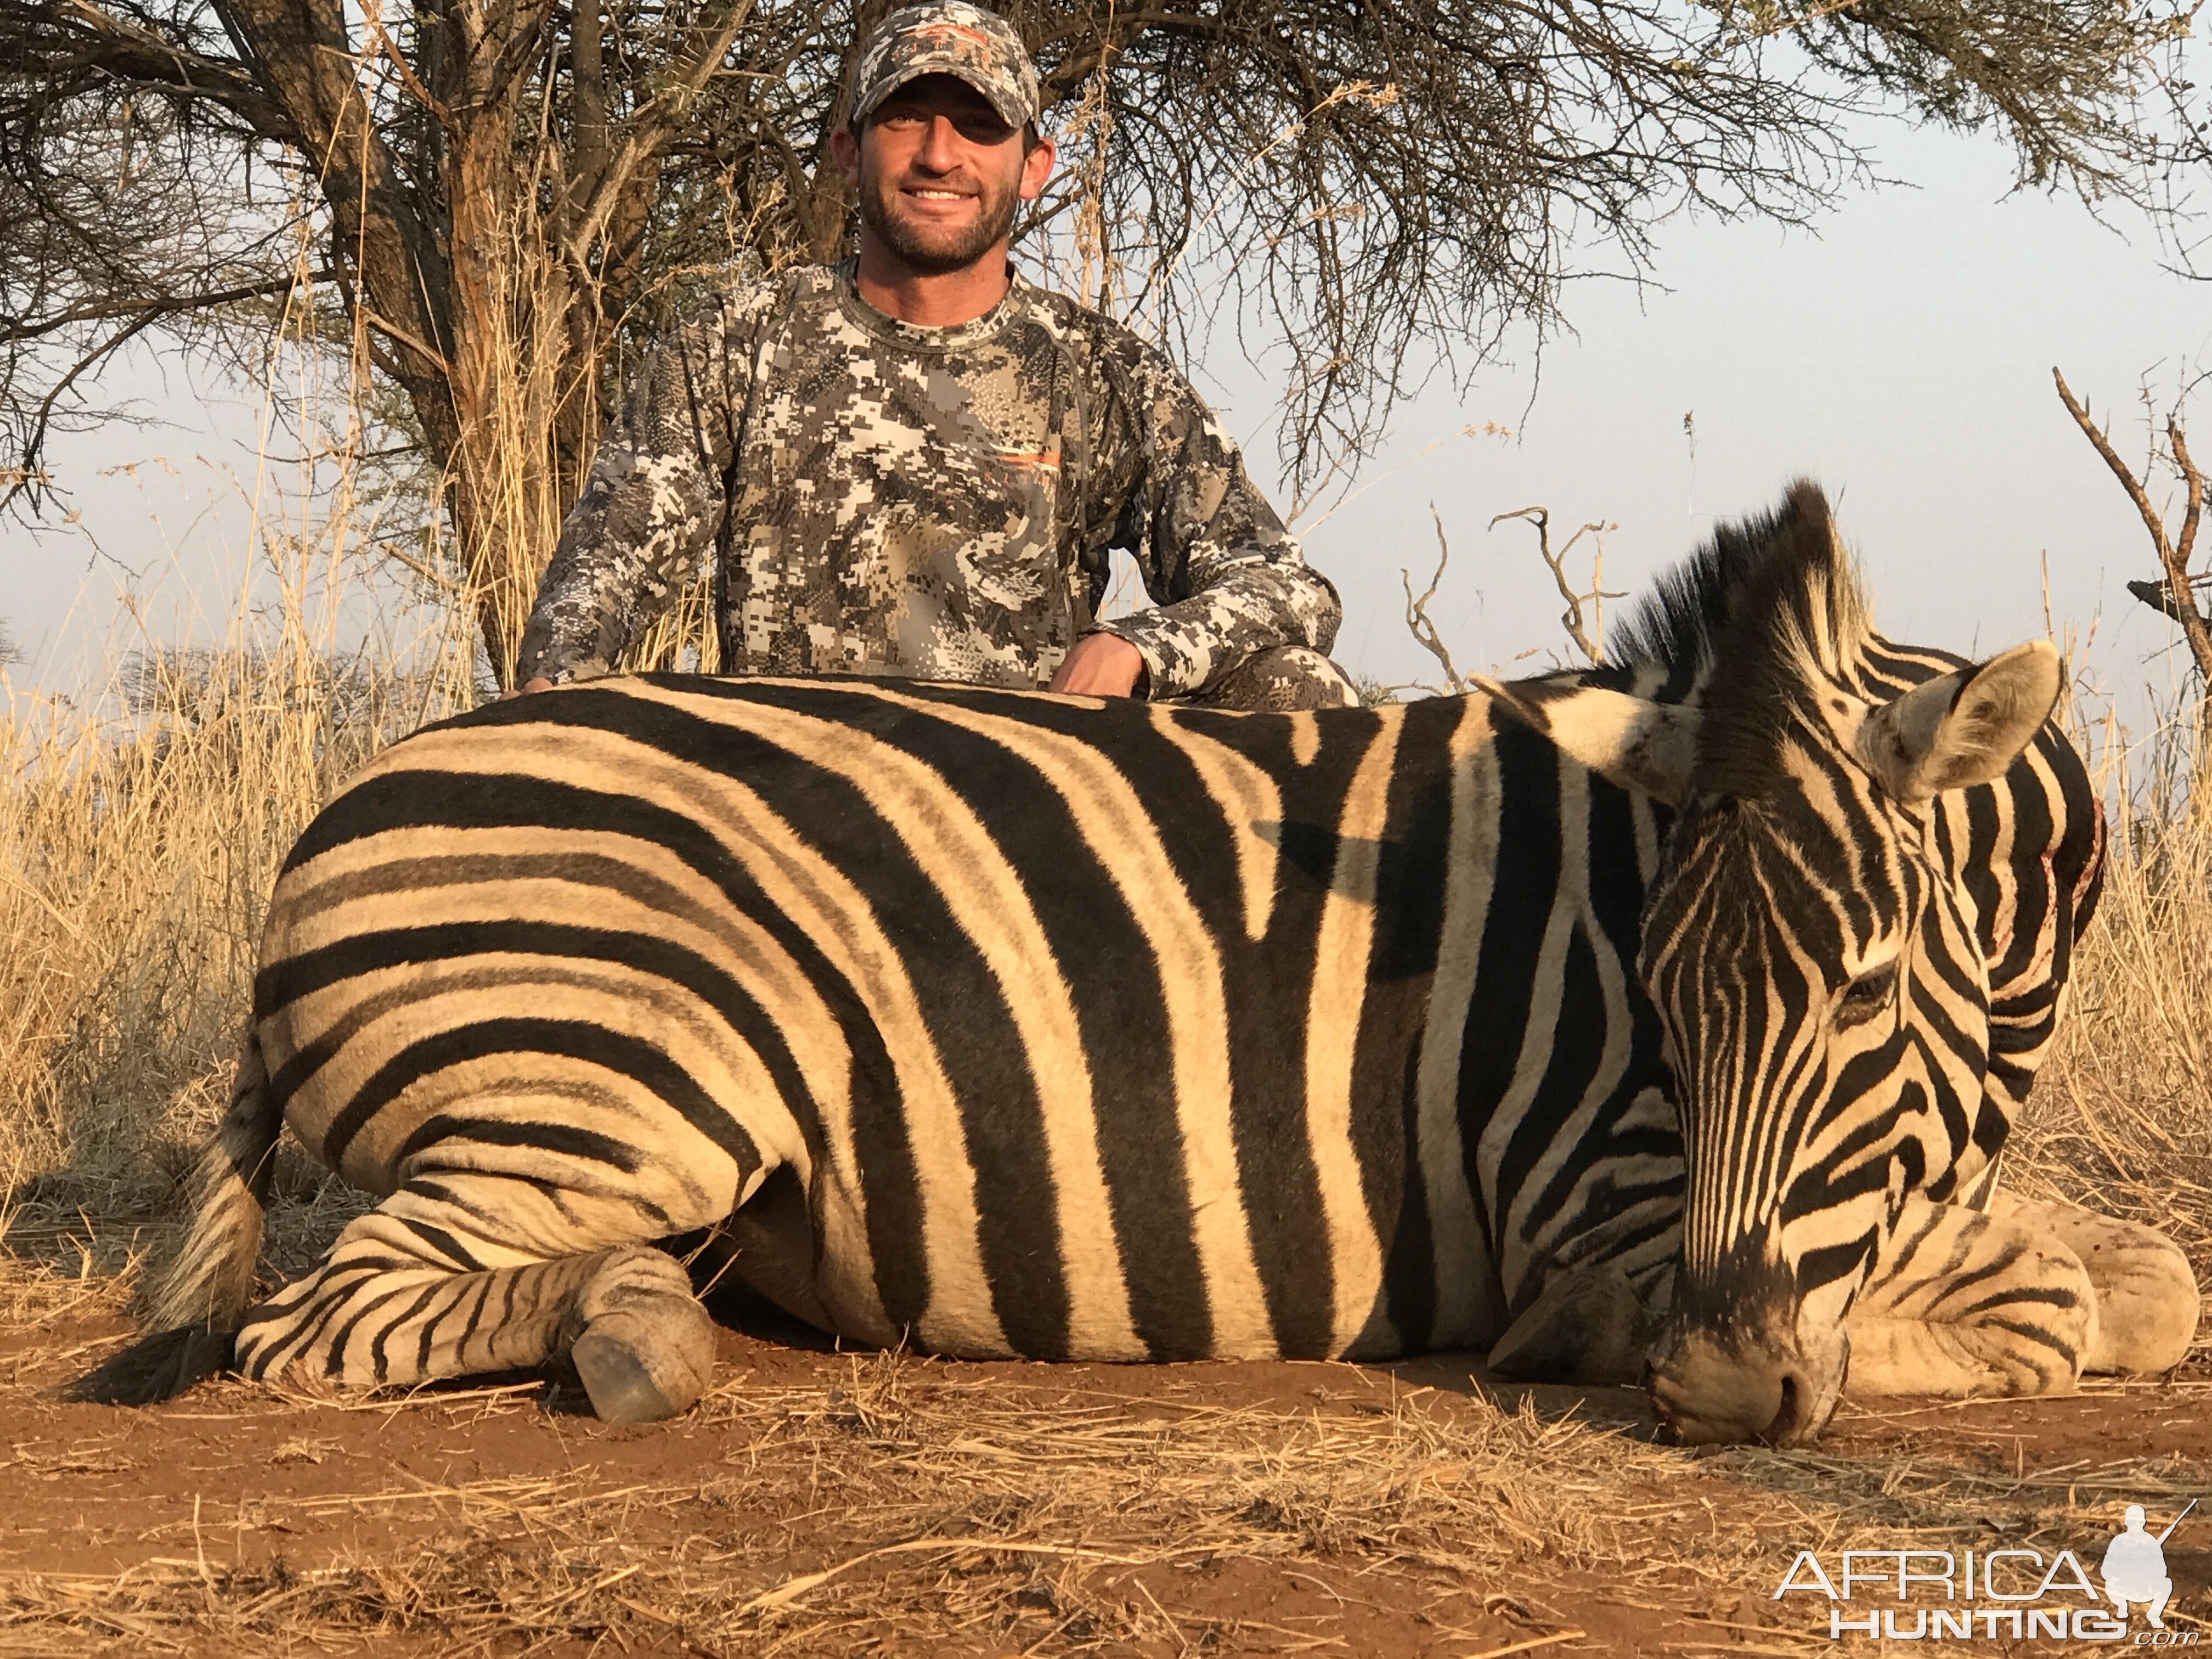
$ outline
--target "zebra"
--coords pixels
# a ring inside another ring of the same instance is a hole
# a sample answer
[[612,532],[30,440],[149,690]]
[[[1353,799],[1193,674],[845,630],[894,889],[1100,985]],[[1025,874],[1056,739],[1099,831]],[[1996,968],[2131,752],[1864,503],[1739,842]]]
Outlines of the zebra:
[[[2188,1346],[2197,1304],[2186,1257],[2153,1230],[1997,1193],[2000,1156],[2051,1039],[2102,869],[2103,824],[2082,762],[2049,720],[2060,668],[2040,641],[1977,664],[1881,638],[1818,489],[1801,483],[1774,514],[1723,529],[1643,605],[1612,665],[1382,708],[1248,714],[873,678],[611,678],[490,705],[422,730],[371,763],[303,832],[276,881],[232,1103],[194,1174],[187,1242],[151,1301],[151,1334],[83,1382],[88,1398],[160,1399],[213,1370],[350,1389],[569,1361],[603,1419],[649,1422],[686,1410],[711,1382],[714,1328],[664,1240],[709,1227],[739,1276],[787,1312],[850,1341],[957,1356],[1128,1361],[1477,1351],[1506,1377],[1636,1382],[1683,1440],[1808,1439],[1843,1392],[2048,1392],[2091,1370],[2159,1370]],[[310,1152],[376,1199],[307,1275],[256,1300],[257,1243],[274,1146],[285,1122]]]

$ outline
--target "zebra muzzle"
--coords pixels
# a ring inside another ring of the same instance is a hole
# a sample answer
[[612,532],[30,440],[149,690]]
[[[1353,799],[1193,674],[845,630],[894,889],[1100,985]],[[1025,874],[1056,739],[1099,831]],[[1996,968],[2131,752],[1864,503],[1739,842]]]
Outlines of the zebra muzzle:
[[1832,1413],[1841,1392],[1848,1353],[1846,1340],[1838,1328],[1832,1342],[1809,1346],[1791,1334],[1778,1335],[1763,1322],[1756,1327],[1677,1327],[1670,1329],[1654,1353],[1650,1383],[1656,1409],[1675,1440],[1686,1444],[1758,1442],[1779,1447],[1803,1443],[1815,1437]]

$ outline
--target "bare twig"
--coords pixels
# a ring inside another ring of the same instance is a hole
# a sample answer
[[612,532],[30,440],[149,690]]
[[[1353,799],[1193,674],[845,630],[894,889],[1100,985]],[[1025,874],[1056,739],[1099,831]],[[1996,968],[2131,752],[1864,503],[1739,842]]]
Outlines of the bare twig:
[[[1602,536],[1619,527],[1613,522],[1595,521],[1581,526],[1555,556],[1549,543],[1549,510],[1540,505],[1495,515],[1489,527],[1508,520],[1527,520],[1536,528],[1539,550],[1568,607],[1560,619],[1571,640],[1589,664],[1601,666],[1604,660],[1602,600],[1626,597],[1625,593],[1602,591]],[[1596,549],[1590,590],[1577,593],[1565,571],[1565,560],[1584,534],[1593,535]]]
[[461,127],[450,109],[423,86],[402,52],[386,32],[377,6],[370,5],[362,9],[363,21],[374,37],[379,51],[390,64],[409,91],[450,132],[458,132]]
[[1453,695],[1467,696],[1470,686],[1456,669],[1450,654],[1427,610],[1446,571],[1450,555],[1446,535],[1435,504],[1430,504],[1439,546],[1439,562],[1427,586],[1417,599],[1410,586],[1410,572],[1401,568],[1401,579],[1407,599],[1406,623],[1415,639],[1438,660]]

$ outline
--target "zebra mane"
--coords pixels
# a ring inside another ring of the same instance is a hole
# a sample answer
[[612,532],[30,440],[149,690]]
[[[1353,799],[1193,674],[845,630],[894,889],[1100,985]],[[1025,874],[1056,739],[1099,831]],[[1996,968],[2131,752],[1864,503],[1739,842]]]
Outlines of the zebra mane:
[[1856,689],[1861,653],[1872,636],[1871,616],[1856,567],[1836,532],[1827,501],[1817,485],[1801,479],[1771,513],[1720,526],[1705,548],[1662,578],[1622,629],[1617,662],[1624,670],[1662,669],[1668,695],[1695,698],[1703,712],[1692,786],[1698,792],[1735,796],[1772,794],[1781,783],[1780,750],[1786,733],[1827,731],[1814,708],[1818,697],[1834,688]]

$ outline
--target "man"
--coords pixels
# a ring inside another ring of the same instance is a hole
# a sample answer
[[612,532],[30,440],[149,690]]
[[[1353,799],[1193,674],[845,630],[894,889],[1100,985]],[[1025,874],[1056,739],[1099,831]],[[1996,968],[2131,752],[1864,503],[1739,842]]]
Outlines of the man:
[[2124,1529],[2111,1540],[2100,1567],[2108,1595],[2122,1620],[2126,1620],[2130,1602],[2144,1605],[2151,1626],[2163,1631],[2162,1613],[2172,1594],[2172,1581],[2166,1573],[2162,1548],[2163,1534],[2155,1538],[2147,1533],[2144,1507],[2130,1504],[2124,1510]]
[[[1181,374],[1129,330],[1016,276],[1006,258],[1014,214],[1046,185],[1055,149],[1036,132],[1038,77],[1012,27],[963,0],[932,0],[887,17],[858,56],[847,124],[832,136],[833,156],[860,198],[859,258],[733,287],[658,349],[599,451],[538,592],[517,664],[526,690],[608,672],[718,539],[717,605],[723,672],[799,676],[854,672],[1258,708],[1354,703],[1350,683],[1328,658],[1340,605],[1246,475],[1237,448]],[[1156,608],[1101,623],[1112,548],[1129,550]]]

